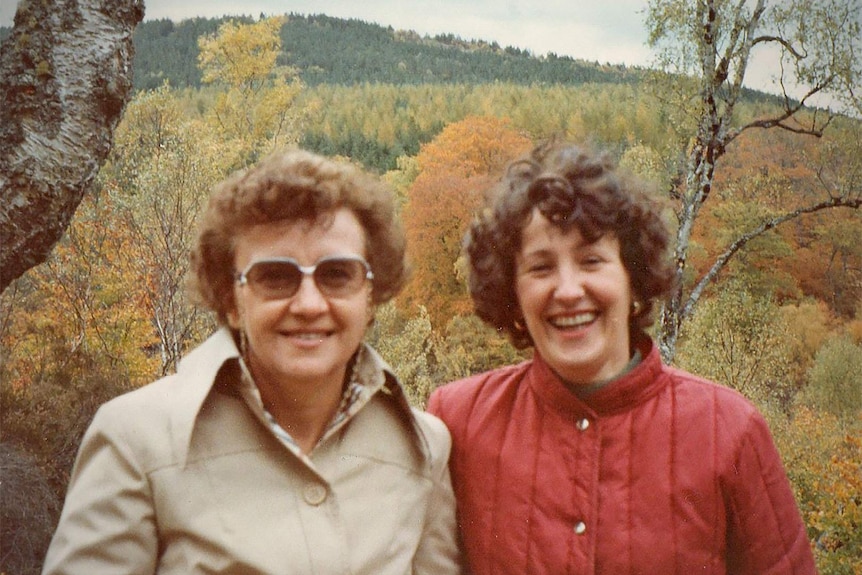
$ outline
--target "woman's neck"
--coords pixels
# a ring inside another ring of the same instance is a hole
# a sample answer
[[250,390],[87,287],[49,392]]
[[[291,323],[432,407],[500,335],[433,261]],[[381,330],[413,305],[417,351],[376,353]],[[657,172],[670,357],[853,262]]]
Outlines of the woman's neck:
[[260,393],[264,407],[297,444],[304,454],[310,453],[322,437],[333,418],[341,401],[343,390],[343,376],[339,378],[328,378],[328,381],[308,382],[274,381],[270,378],[260,377],[252,371],[254,382]]
[[643,358],[639,349],[635,348],[630,360],[618,374],[611,378],[595,382],[584,384],[577,384],[566,381],[566,386],[576,395],[583,399],[604,388],[623,377],[635,368],[641,362]]

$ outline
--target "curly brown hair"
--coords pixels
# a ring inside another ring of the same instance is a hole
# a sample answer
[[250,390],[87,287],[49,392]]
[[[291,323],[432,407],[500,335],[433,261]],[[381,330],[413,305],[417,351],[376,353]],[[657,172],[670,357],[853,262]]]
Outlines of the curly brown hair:
[[596,154],[570,143],[552,140],[536,146],[528,155],[511,163],[481,214],[472,224],[465,237],[465,249],[469,262],[469,286],[476,314],[493,327],[506,333],[517,348],[524,348],[533,345],[532,337],[519,321],[522,317],[515,290],[515,258],[521,247],[522,232],[535,208],[564,232],[575,226],[587,242],[593,242],[609,232],[619,238],[622,260],[631,280],[634,299],[640,303],[640,310],[630,318],[630,332],[634,334],[651,325],[654,300],[667,294],[673,285],[674,272],[667,254],[669,232],[661,217],[659,207],[647,194],[642,183],[619,172],[606,153]]
[[395,211],[394,199],[389,189],[378,179],[347,163],[338,162],[304,150],[286,150],[271,154],[253,167],[235,173],[215,187],[199,226],[197,238],[191,254],[189,285],[198,302],[215,312],[221,324],[227,324],[227,315],[234,308],[235,256],[235,239],[253,226],[284,221],[316,221],[343,207],[349,210],[357,217],[365,232],[367,259],[374,274],[371,297],[374,304],[381,304],[395,296],[406,282],[408,272],[405,253],[405,235]]

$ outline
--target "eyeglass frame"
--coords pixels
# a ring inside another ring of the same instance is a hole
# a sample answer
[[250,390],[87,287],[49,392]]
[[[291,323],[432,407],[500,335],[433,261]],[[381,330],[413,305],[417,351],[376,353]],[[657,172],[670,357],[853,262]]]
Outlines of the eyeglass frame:
[[[274,263],[283,263],[292,264],[301,274],[300,280],[297,284],[295,290],[291,293],[282,297],[264,298],[268,300],[289,299],[296,295],[301,287],[302,281],[305,277],[311,277],[317,290],[326,297],[340,297],[327,294],[327,290],[319,285],[314,273],[321,264],[331,261],[354,261],[360,263],[365,269],[364,281],[373,281],[374,275],[370,265],[365,259],[357,255],[333,255],[321,258],[309,266],[303,266],[293,258],[287,257],[280,257],[264,258],[250,262],[242,272],[235,273],[235,281],[241,286],[250,286],[247,275],[253,267],[259,264]],[[253,292],[255,287],[251,287]]]

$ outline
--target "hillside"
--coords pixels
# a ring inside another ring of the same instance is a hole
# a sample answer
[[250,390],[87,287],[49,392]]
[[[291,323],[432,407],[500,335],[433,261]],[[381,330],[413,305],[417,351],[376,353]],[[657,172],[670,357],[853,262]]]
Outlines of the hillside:
[[[283,53],[280,63],[297,68],[303,81],[310,86],[322,84],[349,85],[364,83],[383,83],[399,85],[415,85],[428,83],[477,84],[502,82],[525,85],[544,84],[576,85],[589,82],[604,83],[634,83],[641,79],[642,70],[621,65],[603,65],[551,54],[536,56],[524,50],[480,41],[468,42],[452,35],[422,36],[410,31],[401,31],[353,19],[348,20],[319,15],[290,14],[281,31]],[[227,18],[196,18],[175,23],[165,19],[144,22],[137,27],[135,33],[136,50],[134,82],[136,90],[157,88],[166,78],[173,87],[200,87],[200,73],[197,68],[197,39],[201,34],[213,34]]]
[[[546,85],[575,86],[588,83],[605,84],[638,84],[646,72],[644,68],[588,61],[554,54],[535,55],[524,49],[478,40],[466,41],[449,33],[431,37],[353,19],[343,19],[320,15],[305,15],[290,13],[281,31],[283,53],[278,63],[296,68],[307,86],[330,85],[388,84],[403,86],[429,84],[486,84],[503,83],[526,86]],[[142,22],[135,30],[134,89],[138,91],[159,88],[166,79],[173,88],[199,88],[201,77],[197,64],[198,48],[197,39],[204,34],[215,34],[221,24],[231,19],[238,22],[253,22],[252,17],[189,18],[178,22],[165,19]],[[775,97],[746,88],[744,95],[747,100],[770,101]],[[10,34],[12,28],[0,26],[0,42]]]

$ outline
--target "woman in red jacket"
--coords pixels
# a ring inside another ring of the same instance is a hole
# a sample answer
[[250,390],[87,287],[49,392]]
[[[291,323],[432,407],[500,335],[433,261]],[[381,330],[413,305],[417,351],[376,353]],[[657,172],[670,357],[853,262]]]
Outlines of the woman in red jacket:
[[548,143],[510,166],[494,202],[472,226],[465,241],[470,264],[470,288],[478,316],[508,334],[518,347],[534,346],[534,359],[445,385],[433,393],[428,409],[448,423],[454,443],[450,461],[464,546],[473,575],[531,574],[807,574],[816,572],[809,541],[788,481],[766,423],[754,406],[736,391],[662,364],[656,346],[643,330],[650,325],[653,302],[667,293],[674,277],[666,256],[669,236],[657,210],[635,181],[622,178],[605,158],[563,143]]

